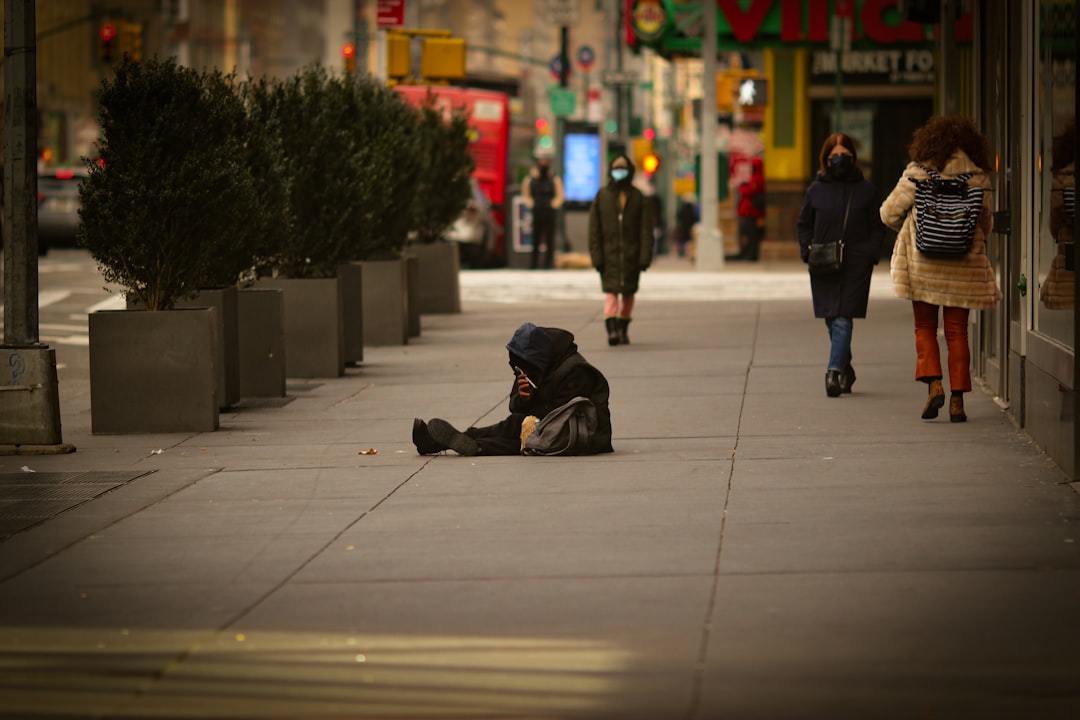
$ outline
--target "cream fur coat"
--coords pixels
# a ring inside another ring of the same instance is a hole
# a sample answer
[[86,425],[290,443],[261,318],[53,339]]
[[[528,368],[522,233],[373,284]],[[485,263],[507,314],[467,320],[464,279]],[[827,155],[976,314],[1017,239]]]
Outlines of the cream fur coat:
[[883,223],[898,232],[891,260],[891,275],[896,296],[941,306],[983,309],[993,307],[1002,297],[986,251],[986,239],[992,227],[991,202],[991,185],[984,171],[976,166],[963,151],[957,150],[940,173],[948,177],[970,172],[976,173],[967,183],[984,189],[982,210],[976,226],[975,236],[971,251],[961,258],[937,258],[924,255],[916,250],[914,242],[915,186],[909,179],[925,179],[928,175],[914,162],[907,166],[901,178],[880,208],[880,216]]

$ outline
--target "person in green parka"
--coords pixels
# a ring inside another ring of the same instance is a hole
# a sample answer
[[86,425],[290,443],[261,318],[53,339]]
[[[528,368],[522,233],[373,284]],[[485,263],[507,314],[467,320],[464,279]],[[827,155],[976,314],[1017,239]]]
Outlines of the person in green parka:
[[609,182],[598,191],[590,208],[589,225],[589,247],[592,265],[599,272],[605,297],[604,310],[605,324],[609,345],[629,344],[628,329],[639,283],[639,276],[652,262],[654,239],[651,212],[643,193],[632,185],[635,169],[633,163],[624,153],[612,158],[609,168]]

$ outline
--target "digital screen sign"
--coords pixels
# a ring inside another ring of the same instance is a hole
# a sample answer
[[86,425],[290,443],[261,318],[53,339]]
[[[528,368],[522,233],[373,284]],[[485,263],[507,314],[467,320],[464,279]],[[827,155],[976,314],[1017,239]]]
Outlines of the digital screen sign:
[[602,174],[601,159],[601,139],[599,133],[581,133],[569,132],[564,136],[563,175],[564,196],[567,203],[588,205],[592,202],[601,185]]

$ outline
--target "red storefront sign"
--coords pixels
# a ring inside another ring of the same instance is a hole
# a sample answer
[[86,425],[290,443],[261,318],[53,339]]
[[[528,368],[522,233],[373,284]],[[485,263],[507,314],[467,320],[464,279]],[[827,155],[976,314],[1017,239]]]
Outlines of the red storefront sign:
[[404,26],[405,9],[405,0],[378,0],[377,9],[377,28],[393,28]]

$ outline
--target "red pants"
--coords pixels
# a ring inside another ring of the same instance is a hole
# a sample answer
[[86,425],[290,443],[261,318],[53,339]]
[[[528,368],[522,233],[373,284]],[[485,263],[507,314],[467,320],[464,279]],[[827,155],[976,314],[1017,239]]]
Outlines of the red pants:
[[[968,308],[944,307],[942,311],[948,359],[949,379],[949,389],[954,392],[967,392],[971,390],[970,353],[968,342],[968,324],[969,312]],[[939,346],[937,337],[939,306],[919,301],[913,301],[917,357],[916,380],[921,381],[943,377]]]

